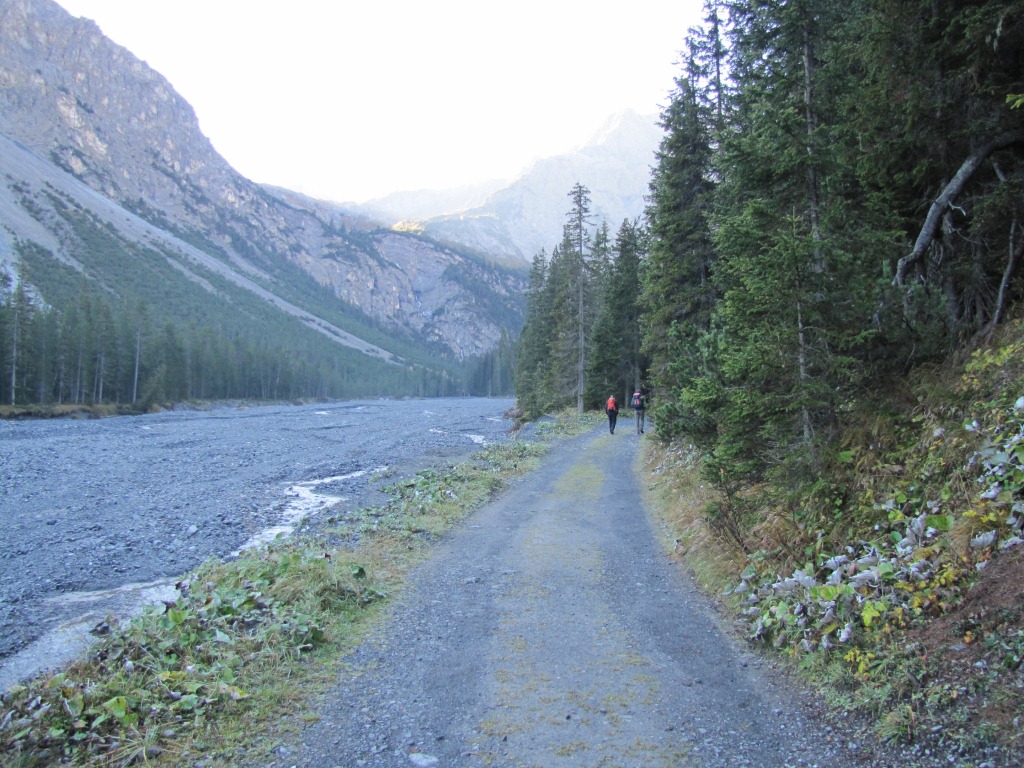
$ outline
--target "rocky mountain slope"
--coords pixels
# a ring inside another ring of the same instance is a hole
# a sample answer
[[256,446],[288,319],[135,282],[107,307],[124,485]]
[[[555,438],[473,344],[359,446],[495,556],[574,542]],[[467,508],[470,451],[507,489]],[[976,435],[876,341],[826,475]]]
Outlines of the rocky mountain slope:
[[511,184],[495,192],[481,205],[466,211],[426,219],[422,224],[426,235],[441,242],[456,243],[517,263],[529,262],[542,249],[549,253],[561,240],[565,214],[569,209],[568,192],[577,181],[583,184],[591,191],[593,224],[607,221],[613,234],[625,218],[631,221],[642,214],[655,155],[662,133],[654,118],[628,111],[612,117],[585,145],[575,152],[538,160]]
[[[29,244],[88,279],[100,279],[89,264],[97,258],[96,247],[83,233],[81,221],[91,222],[121,242],[154,248],[165,256],[174,276],[208,286],[211,301],[225,298],[209,275],[246,290],[335,342],[388,359],[388,338],[436,350],[454,360],[483,353],[495,347],[503,328],[517,330],[522,319],[523,273],[499,267],[465,250],[377,227],[374,223],[327,204],[252,183],[231,168],[200,131],[194,111],[158,72],[106,38],[93,22],[72,17],[51,0],[5,0],[0,6],[0,224],[0,263],[11,267]],[[331,308],[305,300],[315,287],[302,284],[311,277],[337,299]],[[108,270],[104,287],[116,297],[124,291]],[[384,330],[374,343],[366,342],[366,326]]]

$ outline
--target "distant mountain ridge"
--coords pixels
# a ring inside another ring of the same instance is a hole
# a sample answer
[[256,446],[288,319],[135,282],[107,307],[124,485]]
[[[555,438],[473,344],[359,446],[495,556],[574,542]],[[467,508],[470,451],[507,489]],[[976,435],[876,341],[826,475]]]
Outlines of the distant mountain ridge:
[[423,190],[399,192],[362,204],[342,203],[344,209],[395,225],[400,222],[440,242],[460,245],[510,264],[529,263],[540,250],[548,252],[561,240],[569,190],[579,181],[591,191],[594,225],[607,221],[613,233],[625,218],[631,221],[643,215],[650,174],[663,133],[656,118],[628,110],[612,116],[584,144],[572,152],[536,160],[511,182],[494,182],[448,190]]
[[490,195],[508,185],[508,180],[494,180],[486,182],[439,190],[426,189],[394,192],[362,204],[342,203],[342,208],[354,211],[390,225],[406,220],[419,221],[469,210],[483,205]]
[[590,190],[593,207],[592,216],[595,225],[606,220],[614,233],[624,219],[633,220],[642,215],[656,151],[662,136],[656,118],[643,116],[634,111],[626,111],[610,118],[587,143],[574,152],[538,160],[511,184],[495,192],[480,206],[458,213],[430,218],[422,222],[425,234],[441,242],[455,243],[514,262],[528,262],[541,250],[548,252],[561,241],[565,215],[570,207],[567,195],[575,183],[580,182]]
[[[0,265],[13,270],[32,256],[31,291],[51,305],[83,279],[117,302],[144,297],[158,316],[178,320],[166,297],[187,295],[191,316],[228,317],[240,333],[296,322],[311,343],[337,345],[375,364],[431,365],[483,356],[519,332],[525,303],[526,265],[536,252],[559,242],[569,190],[578,180],[591,188],[595,223],[605,219],[615,228],[622,219],[640,215],[659,132],[653,120],[631,113],[619,115],[577,152],[538,161],[510,184],[492,182],[443,193],[403,192],[357,207],[315,200],[292,191],[253,183],[236,172],[215,150],[199,128],[195,112],[159,73],[104,36],[95,22],[71,16],[52,0],[4,0],[0,7]],[[401,218],[418,222],[410,234],[380,223],[383,216],[389,225]]]

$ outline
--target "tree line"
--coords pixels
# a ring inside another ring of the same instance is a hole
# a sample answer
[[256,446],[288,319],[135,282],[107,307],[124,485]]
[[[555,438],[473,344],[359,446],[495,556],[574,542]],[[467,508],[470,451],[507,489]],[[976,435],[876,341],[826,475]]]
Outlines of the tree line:
[[578,182],[569,192],[570,202],[561,242],[554,247],[549,258],[543,251],[534,257],[530,273],[526,319],[519,340],[515,363],[515,389],[518,406],[528,417],[561,407],[594,408],[614,393],[623,402],[626,392],[639,388],[646,363],[640,348],[641,338],[639,320],[640,262],[645,250],[645,235],[639,222],[623,221],[613,239],[606,221],[594,228],[589,188]]
[[[128,410],[148,409],[152,404],[189,400],[345,398],[379,396],[437,396],[511,393],[512,342],[509,336],[491,354],[459,360],[440,344],[430,344],[389,330],[318,283],[297,266],[221,228],[218,233],[272,276],[272,290],[330,323],[392,353],[403,362],[394,365],[343,346],[201,264],[181,264],[181,252],[129,239],[47,183],[35,192],[26,184],[13,184],[24,208],[48,227],[59,220],[63,239],[61,255],[25,239],[13,242],[14,272],[9,275],[0,264],[0,406],[116,405]],[[490,274],[475,262],[456,274],[447,274],[481,302],[491,320],[518,328],[517,300],[491,303]],[[208,233],[176,229],[158,211],[139,210],[193,246],[224,259],[227,255]]]
[[686,37],[675,86],[661,115],[664,137],[657,153],[644,222],[625,222],[612,243],[605,228],[593,228],[585,186],[572,191],[564,238],[548,258],[539,253],[532,267],[527,321],[518,348],[516,394],[523,409],[532,415],[560,405],[597,406],[608,393],[649,387],[657,430],[666,439],[685,436],[703,450],[711,475],[727,484],[772,477],[789,481],[813,480],[852,410],[883,399],[898,378],[947,355],[961,343],[989,335],[1022,294],[1017,269],[1024,243],[1021,215],[1024,189],[1024,16],[1019,3],[985,0],[964,2],[835,0],[707,0],[702,23]]
[[86,405],[113,404],[146,411],[152,404],[193,400],[338,398],[391,395],[443,396],[466,393],[462,375],[448,371],[370,361],[356,351],[334,350],[328,343],[309,349],[298,341],[301,334],[270,336],[227,332],[222,328],[193,321],[177,323],[154,315],[144,302],[112,302],[107,295],[83,278],[76,298],[58,308],[46,304],[28,290],[25,280],[17,280],[0,268],[0,404],[13,406],[45,404]]

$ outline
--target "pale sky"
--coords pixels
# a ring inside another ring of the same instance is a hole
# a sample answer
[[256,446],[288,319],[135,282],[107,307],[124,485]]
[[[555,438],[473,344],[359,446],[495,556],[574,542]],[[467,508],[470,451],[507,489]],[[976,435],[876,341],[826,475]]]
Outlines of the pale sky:
[[563,153],[583,144],[612,114],[629,108],[656,116],[672,88],[685,35],[700,20],[702,0],[517,0],[501,3],[485,0],[56,0],[72,14],[96,20],[104,34],[161,73],[195,109],[202,131],[235,169],[254,181],[278,185],[326,200],[360,202],[395,191],[447,188],[492,179],[512,179],[537,158]]

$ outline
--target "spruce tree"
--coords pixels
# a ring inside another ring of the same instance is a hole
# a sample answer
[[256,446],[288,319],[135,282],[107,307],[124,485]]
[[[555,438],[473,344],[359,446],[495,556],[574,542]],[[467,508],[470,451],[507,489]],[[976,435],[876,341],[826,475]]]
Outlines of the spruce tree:
[[591,223],[590,214],[590,191],[578,181],[568,194],[573,206],[566,214],[568,221],[565,230],[564,253],[567,257],[569,283],[575,298],[574,334],[576,351],[575,382],[574,390],[577,410],[583,412],[587,362],[588,330],[593,311],[592,298],[592,266],[589,262],[591,239],[588,227]]
[[527,417],[535,417],[543,413],[548,399],[543,387],[550,358],[550,342],[554,322],[547,289],[548,266],[545,254],[542,250],[534,258],[530,269],[525,321],[517,344],[515,376],[515,390],[519,407]]
[[[696,52],[700,35],[696,30],[688,41],[689,51],[683,71],[660,119],[665,135],[658,150],[651,183],[647,216],[651,242],[643,273],[643,349],[651,363],[650,383],[657,394],[652,409],[660,436],[670,438],[685,431],[693,437],[710,434],[713,419],[697,417],[698,409],[685,401],[684,391],[708,370],[709,361],[701,353],[704,338],[711,329],[711,314],[718,296],[710,276],[715,259],[709,218],[716,186],[713,164],[717,129],[725,110],[720,79],[722,52],[718,33],[704,35],[706,49],[714,52],[712,62],[700,61]],[[709,84],[706,73],[715,73],[713,84]]]
[[646,360],[641,350],[639,265],[643,252],[643,234],[638,223],[625,220],[619,229],[614,246],[614,257],[603,285],[599,311],[594,323],[588,360],[587,387],[587,405],[599,408],[610,394],[615,394],[622,403],[628,402],[628,394],[641,388],[646,371]]

